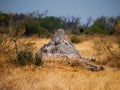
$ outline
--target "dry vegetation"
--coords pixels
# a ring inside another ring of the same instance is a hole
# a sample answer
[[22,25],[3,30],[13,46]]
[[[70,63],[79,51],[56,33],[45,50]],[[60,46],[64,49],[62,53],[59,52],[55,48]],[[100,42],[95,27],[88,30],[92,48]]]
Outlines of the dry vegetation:
[[[69,64],[70,65],[66,65],[62,64],[62,60],[58,62],[54,61],[48,61],[43,64],[43,66],[37,66],[33,64],[22,66],[16,62],[12,58],[12,62],[10,58],[7,58],[11,56],[7,56],[10,53],[12,53],[13,53],[11,57],[15,56],[13,51],[14,49],[12,46],[14,46],[14,43],[10,42],[6,42],[12,47],[8,47],[9,52],[8,54],[8,51],[4,52],[5,53],[0,52],[1,59],[0,60],[0,90],[119,90],[120,88],[120,71],[115,69],[108,68],[105,70],[97,72],[93,72],[85,69],[81,67],[74,67]],[[107,48],[107,50],[101,50],[100,46],[104,47],[108,46],[104,43],[107,42],[109,40],[111,44],[107,45],[109,46],[112,46],[112,51],[114,47],[115,48],[114,52],[118,54],[120,57],[120,53],[115,50],[119,50],[119,44],[120,46],[119,39],[114,36],[107,36],[103,37],[107,39],[107,41],[103,42],[99,42],[101,39],[102,41],[101,37],[95,36],[94,37],[86,36],[83,35],[79,37],[82,38],[82,42],[80,43],[75,44],[76,47],[80,52],[83,56],[92,57],[96,57],[99,64],[102,64],[108,59],[106,55],[108,51],[106,51],[110,48]],[[36,49],[35,47],[35,51],[37,50],[43,45],[49,41],[49,39],[45,39],[37,38],[31,37],[33,38],[23,38],[19,39],[20,44],[21,43],[23,43],[26,41],[30,41],[33,43],[35,43]],[[110,66],[110,64],[108,63],[104,63],[105,65]],[[110,58],[110,63],[112,59],[113,61],[113,57]],[[12,48],[13,52],[10,52],[12,50],[9,48]],[[0,51],[1,49],[3,47],[0,47]],[[119,60],[116,61],[118,61],[120,60],[119,57],[118,58]],[[98,42],[96,42],[97,39]],[[5,51],[7,49],[3,50]],[[101,46],[104,45],[106,46]]]

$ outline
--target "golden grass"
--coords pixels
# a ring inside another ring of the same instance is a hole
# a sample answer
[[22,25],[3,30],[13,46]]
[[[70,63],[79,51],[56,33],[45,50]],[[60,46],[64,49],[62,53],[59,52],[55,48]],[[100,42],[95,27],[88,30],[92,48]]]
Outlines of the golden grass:
[[[116,70],[109,69],[102,71],[97,72],[93,72],[83,69],[76,67],[72,67],[69,65],[63,65],[56,63],[55,64],[52,62],[47,62],[42,66],[44,67],[40,67],[32,65],[22,66],[16,65],[12,63],[8,62],[3,62],[5,63],[0,63],[0,90],[120,90],[120,71]],[[80,52],[83,56],[86,56],[90,57],[95,55],[95,52],[92,48],[93,45],[92,40],[87,40],[89,41],[84,41],[81,43],[75,45],[76,47]],[[20,39],[20,41],[28,41],[35,42],[36,47],[36,51],[37,50],[43,45],[49,41],[49,39],[30,38],[22,38],[24,39]]]
[[120,72],[118,71],[112,70],[108,70],[97,72],[93,72],[85,70],[80,69],[78,68],[74,68],[67,66],[68,67],[63,66],[51,67],[53,66],[47,67],[37,67],[33,66],[17,67],[11,67],[11,69],[9,65],[9,69],[8,67],[1,72],[0,77],[0,90],[119,90],[120,88],[120,80],[119,75],[120,77]]

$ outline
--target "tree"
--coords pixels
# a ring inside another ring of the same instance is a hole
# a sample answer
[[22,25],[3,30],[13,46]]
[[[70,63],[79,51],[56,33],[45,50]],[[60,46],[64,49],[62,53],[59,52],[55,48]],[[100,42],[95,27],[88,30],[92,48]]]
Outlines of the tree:
[[102,28],[102,29],[106,30],[107,21],[105,16],[100,16],[102,17],[98,18],[95,20],[93,25],[95,25]]
[[92,21],[92,17],[90,17],[87,19],[87,23],[86,23],[84,28],[87,29],[88,29]]
[[61,27],[61,20],[59,18],[52,16],[48,16],[50,17],[41,18],[39,19],[40,23],[40,27],[41,26],[49,30],[49,32],[53,34],[56,30],[57,29]]
[[[23,24],[25,27],[25,31],[24,35],[28,35],[27,36],[35,34],[38,30],[37,29],[39,26],[38,20],[32,17],[28,17],[24,20],[24,24]],[[22,27],[23,27],[23,26],[22,25]]]
[[8,22],[9,18],[8,20],[8,14],[6,14],[1,12],[0,15],[0,26],[3,25],[4,25],[8,26]]
[[108,25],[107,18],[103,16],[101,16],[101,17],[96,19],[93,24],[89,29],[85,31],[85,33],[90,34],[95,34],[93,33],[100,34],[109,34],[109,31],[107,29]]

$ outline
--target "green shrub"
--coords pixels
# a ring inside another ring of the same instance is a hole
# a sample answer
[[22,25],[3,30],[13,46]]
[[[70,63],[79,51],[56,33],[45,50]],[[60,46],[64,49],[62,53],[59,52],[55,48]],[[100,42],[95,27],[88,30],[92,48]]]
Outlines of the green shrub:
[[25,32],[25,26],[23,22],[21,22],[15,26],[15,36],[23,36],[23,35]]
[[34,64],[38,66],[42,66],[43,64],[42,55],[34,54],[35,46],[34,48],[34,43],[27,42],[27,43],[24,42],[21,46],[21,51],[18,52],[17,59],[19,64],[24,65],[30,64]]
[[36,34],[40,37],[48,37],[46,38],[50,37],[50,35],[47,29],[43,27],[39,26],[35,24],[26,23],[25,26],[26,31],[25,32],[24,34],[27,36],[31,35]]
[[93,26],[89,29],[84,31],[85,34],[109,34],[109,31],[102,28],[102,27],[97,26]]
[[43,63],[42,56],[43,55],[40,55],[36,54],[35,57],[35,64],[38,66],[42,66],[44,62]]
[[73,35],[70,40],[72,43],[77,43],[81,42],[80,38],[76,35]]
[[25,28],[26,30],[24,34],[25,35],[27,36],[32,35],[36,33],[37,33],[38,30],[37,29],[38,25],[31,23],[25,23],[24,26],[25,24]]
[[55,32],[55,30],[61,28],[61,20],[57,17],[51,16],[50,16],[43,18],[39,19],[40,23],[40,27],[41,26],[47,29],[48,30],[50,31],[48,32]]
[[80,33],[80,31],[78,30],[72,30],[72,32],[70,33],[77,35],[81,34]]
[[38,32],[37,33],[39,37],[48,37],[46,38],[50,37],[50,35],[47,29],[46,29],[42,27],[38,27]]
[[29,51],[23,50],[18,53],[18,58],[17,58],[19,63],[22,65],[25,65],[29,63],[33,63],[34,58],[33,57],[33,53]]

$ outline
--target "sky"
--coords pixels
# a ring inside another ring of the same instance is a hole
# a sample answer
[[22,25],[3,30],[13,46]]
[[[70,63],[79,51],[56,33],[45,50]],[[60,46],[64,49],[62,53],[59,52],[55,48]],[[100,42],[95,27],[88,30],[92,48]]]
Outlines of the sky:
[[87,18],[92,17],[94,19],[96,18],[104,15],[105,16],[116,16],[120,15],[120,0],[0,0],[0,11],[7,13],[11,12],[18,13],[27,13],[32,12],[38,10],[39,12],[43,12],[47,10],[48,10],[48,14],[46,15],[55,16],[72,16],[81,17],[81,20],[83,23],[86,22]]

